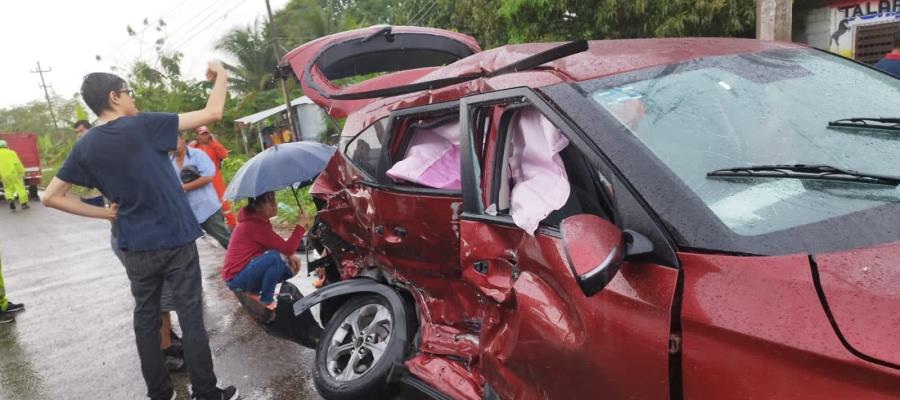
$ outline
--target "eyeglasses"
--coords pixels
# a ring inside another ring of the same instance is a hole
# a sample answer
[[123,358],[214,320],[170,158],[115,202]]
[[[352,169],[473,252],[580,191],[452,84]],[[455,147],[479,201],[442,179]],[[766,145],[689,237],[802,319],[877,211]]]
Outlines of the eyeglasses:
[[134,90],[132,89],[122,89],[116,91],[117,95],[119,93],[126,93],[131,97],[133,98],[134,96]]

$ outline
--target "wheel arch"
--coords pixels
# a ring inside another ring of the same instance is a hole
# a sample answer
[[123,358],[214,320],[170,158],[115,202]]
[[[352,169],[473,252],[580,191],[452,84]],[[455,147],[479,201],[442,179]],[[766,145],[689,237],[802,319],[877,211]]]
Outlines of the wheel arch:
[[[411,295],[401,288],[383,283],[369,277],[358,277],[327,285],[306,296],[300,297],[290,305],[292,324],[317,325],[300,328],[298,334],[291,334],[289,339],[309,348],[315,348],[323,331],[311,316],[310,309],[319,303],[322,327],[327,326],[332,314],[351,298],[360,295],[374,293],[386,298],[396,316],[396,324],[403,324],[396,326],[394,331],[412,343],[416,332],[412,329],[417,323],[417,309]],[[300,293],[295,287],[291,292]],[[286,292],[283,288],[282,293]]]

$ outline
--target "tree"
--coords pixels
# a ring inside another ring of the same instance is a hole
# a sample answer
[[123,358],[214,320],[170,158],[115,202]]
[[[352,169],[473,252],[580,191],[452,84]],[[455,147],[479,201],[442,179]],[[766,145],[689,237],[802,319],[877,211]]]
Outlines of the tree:
[[512,43],[573,40],[578,39],[607,39],[653,37],[712,36],[753,37],[755,25],[754,0],[434,0],[436,5],[423,25],[460,31],[474,36],[485,49]]
[[258,22],[247,27],[233,30],[227,34],[218,42],[217,47],[231,55],[235,62],[225,64],[226,68],[230,73],[230,87],[234,90],[245,94],[263,91],[275,88],[275,84],[273,74],[276,63],[273,53],[272,42],[264,29],[260,29],[260,25]]
[[291,0],[284,8],[275,13],[273,17],[278,29],[278,38],[283,50],[289,50],[314,39],[334,33],[356,28],[359,24],[358,17],[352,10],[356,9],[356,2],[333,0]]
[[183,79],[179,65],[183,54],[177,52],[166,54],[159,52],[159,67],[144,61],[134,63],[128,76],[131,88],[135,90],[135,101],[139,109],[164,112],[181,112],[203,108],[206,103],[207,91],[210,87],[209,83]]

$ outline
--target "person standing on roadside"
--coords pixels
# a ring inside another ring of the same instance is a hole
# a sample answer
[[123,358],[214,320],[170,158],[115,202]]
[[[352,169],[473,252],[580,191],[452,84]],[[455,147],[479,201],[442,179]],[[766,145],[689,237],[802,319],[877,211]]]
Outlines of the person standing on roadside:
[[[180,114],[168,113],[139,113],[134,101],[134,93],[122,78],[110,73],[90,73],[84,79],[80,92],[85,102],[99,118],[96,126],[73,146],[72,150],[46,190],[43,199],[45,205],[72,214],[116,222],[117,244],[120,250],[135,302],[134,329],[142,373],[151,399],[175,399],[176,395],[160,349],[160,295],[163,283],[172,287],[176,309],[183,334],[184,350],[194,397],[198,399],[232,400],[238,398],[238,390],[232,386],[222,389],[218,388],[203,316],[201,273],[195,241],[202,233],[169,159],[169,152],[176,149],[180,130],[192,129],[221,119],[227,90],[227,73],[220,62],[214,61],[208,64],[207,76],[214,84],[204,109]],[[92,206],[66,195],[73,184],[98,188],[111,203],[108,208]]]
[[221,203],[222,212],[229,227],[232,229],[236,226],[236,218],[231,212],[230,203],[223,198],[226,187],[221,171],[222,162],[228,157],[229,152],[213,135],[206,126],[202,126],[197,129],[196,140],[191,143],[191,147],[201,150],[211,159],[215,168],[215,175],[212,182],[214,188]]
[[[100,207],[105,206],[105,201],[101,193],[95,188],[91,188],[75,187],[74,191],[78,194],[82,201],[88,204]],[[76,135],[76,140],[81,139],[84,135],[92,126],[87,120],[79,120],[73,125],[73,129]]]
[[10,211],[16,211],[16,206],[15,201],[17,198],[23,210],[30,208],[28,204],[28,194],[24,184],[24,177],[25,171],[22,163],[16,152],[8,148],[8,143],[4,140],[0,140],[0,181],[3,185],[5,199],[9,204]]
[[92,126],[89,121],[85,120],[79,120],[73,124],[73,129],[76,134],[76,139],[80,139]]
[[227,249],[231,235],[230,230],[226,227],[221,210],[221,204],[212,183],[214,179],[215,169],[213,163],[203,151],[186,146],[183,136],[179,135],[176,149],[172,156],[172,164],[179,176],[182,187],[187,195],[191,208],[196,219],[204,231],[215,239],[222,247]]
[[[182,372],[187,368],[183,358],[184,354],[181,339],[171,330],[171,319],[170,312],[174,310],[174,301],[172,292],[169,286],[164,285],[161,294],[162,323],[160,331],[161,348],[165,356],[165,365],[170,372]],[[79,194],[81,201],[87,204],[99,207],[105,207],[107,201],[97,189],[74,186],[72,190]],[[72,126],[76,136],[76,140],[80,140],[93,126],[86,120],[79,120]],[[111,232],[111,249],[123,265],[125,265],[124,254],[118,247],[115,224],[113,221]]]

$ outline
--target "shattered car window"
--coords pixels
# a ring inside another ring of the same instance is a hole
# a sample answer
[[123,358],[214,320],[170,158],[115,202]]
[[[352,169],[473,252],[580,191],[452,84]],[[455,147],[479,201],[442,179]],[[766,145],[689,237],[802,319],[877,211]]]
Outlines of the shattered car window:
[[387,119],[378,120],[356,136],[349,139],[347,144],[342,143],[341,147],[345,147],[345,154],[352,162],[355,165],[373,178],[377,176],[378,166],[382,150],[384,144],[388,140],[386,131]]
[[890,186],[831,181],[760,178],[710,179],[705,174],[716,169],[769,164],[824,164],[846,169],[886,175],[897,175],[900,170],[900,135],[892,132],[857,131],[853,132],[826,129],[830,120],[861,116],[900,117],[900,81],[850,61],[808,49],[717,57],[669,66],[656,73],[634,73],[634,80],[594,81],[584,85],[590,99],[613,115],[636,136],[693,191],[725,225],[739,235],[758,235],[821,221],[889,203],[900,201],[900,189]]
[[410,183],[438,189],[461,190],[460,163],[460,155],[459,150],[460,142],[459,119],[443,120],[433,123],[414,128],[410,142],[404,157],[387,171],[387,176],[399,183]]

